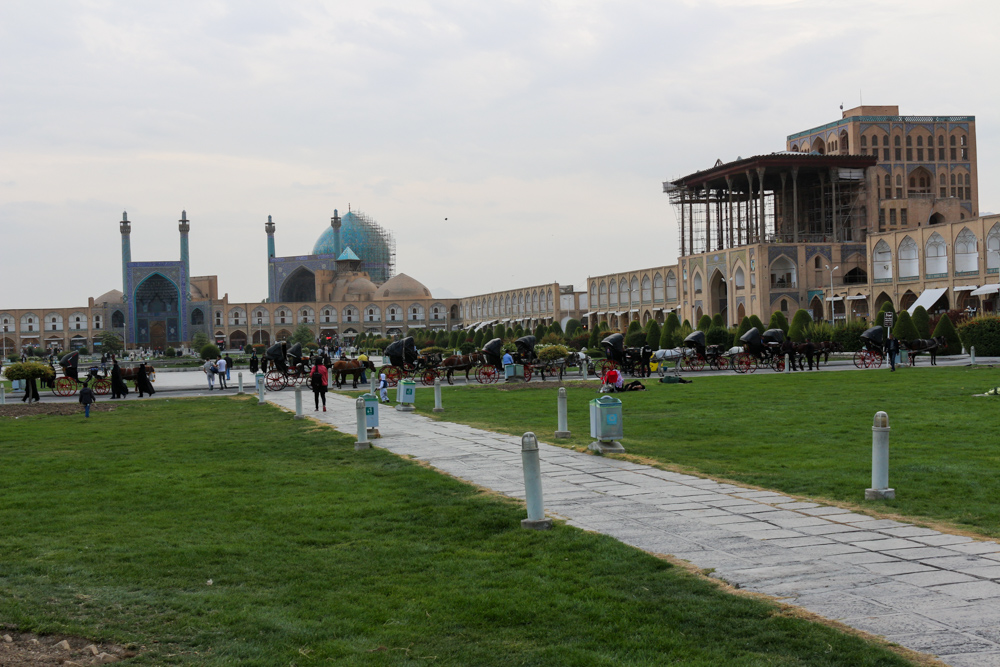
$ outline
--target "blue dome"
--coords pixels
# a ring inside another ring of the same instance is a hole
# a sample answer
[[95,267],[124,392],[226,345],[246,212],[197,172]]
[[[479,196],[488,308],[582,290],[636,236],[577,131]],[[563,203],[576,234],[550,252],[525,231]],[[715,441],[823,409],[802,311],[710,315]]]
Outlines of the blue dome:
[[[362,263],[362,269],[368,272],[372,280],[379,284],[391,278],[392,266],[392,253],[390,249],[390,240],[380,226],[366,216],[349,211],[341,219],[340,242],[340,252],[349,247],[353,249]],[[314,246],[312,255],[332,255],[338,253],[335,243],[335,234],[332,226],[328,226],[320,236]]]

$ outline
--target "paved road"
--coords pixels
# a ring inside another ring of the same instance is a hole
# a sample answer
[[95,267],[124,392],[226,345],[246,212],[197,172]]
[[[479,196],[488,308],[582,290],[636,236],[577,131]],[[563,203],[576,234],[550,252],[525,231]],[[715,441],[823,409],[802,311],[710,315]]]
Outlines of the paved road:
[[[1000,543],[975,540],[894,521],[881,520],[834,507],[661,470],[608,457],[599,457],[544,444],[540,445],[546,512],[581,528],[607,534],[640,549],[683,558],[744,589],[761,592],[921,652],[934,654],[954,667],[1000,667]],[[514,498],[524,499],[519,439],[383,407],[380,414],[382,438],[375,441],[376,446],[425,461],[441,471]],[[328,413],[313,412],[307,401],[307,414],[352,435],[356,433],[355,402],[331,393]],[[267,400],[294,411],[293,392],[270,393]]]

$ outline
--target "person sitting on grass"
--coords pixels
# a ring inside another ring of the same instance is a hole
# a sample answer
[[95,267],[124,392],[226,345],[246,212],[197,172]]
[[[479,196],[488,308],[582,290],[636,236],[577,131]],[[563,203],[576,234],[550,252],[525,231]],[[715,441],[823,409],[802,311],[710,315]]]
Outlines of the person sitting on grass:
[[89,418],[90,407],[92,403],[96,403],[96,397],[92,389],[85,384],[80,391],[79,402],[85,407],[85,418]]
[[603,384],[600,391],[605,392],[644,391],[645,388],[640,381],[635,380],[625,385],[623,374],[616,369],[612,368],[605,375],[602,379]]

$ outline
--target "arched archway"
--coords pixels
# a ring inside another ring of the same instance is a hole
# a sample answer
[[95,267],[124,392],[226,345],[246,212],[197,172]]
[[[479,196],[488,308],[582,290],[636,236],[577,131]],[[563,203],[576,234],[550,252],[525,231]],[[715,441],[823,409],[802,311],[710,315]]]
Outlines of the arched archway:
[[246,345],[247,339],[246,333],[237,329],[231,333],[229,337],[229,345],[230,349],[241,349]]
[[162,274],[153,273],[140,283],[134,291],[134,305],[136,317],[134,335],[136,344],[149,347],[156,350],[163,350],[169,345],[179,345],[179,310],[180,292],[176,285]]
[[270,336],[268,331],[264,330],[258,330],[253,332],[253,344],[258,345],[256,344],[270,345]]
[[825,308],[822,299],[818,296],[814,296],[810,304],[810,309],[813,321],[823,321],[825,318]]
[[279,294],[279,300],[286,302],[316,302],[315,274],[304,267],[297,267],[282,284]]
[[885,292],[881,292],[876,298],[874,305],[874,311],[877,313],[882,307],[886,302],[892,303],[892,298]]
[[910,308],[917,299],[917,295],[911,290],[907,290],[900,298],[899,306],[901,310],[906,310]]
[[738,322],[742,322],[743,318],[746,317],[746,311],[744,303],[740,303],[737,308],[737,318]]
[[928,220],[928,225],[935,225],[944,223],[946,220],[944,215],[939,212],[934,212],[936,213],[931,214]]
[[710,280],[711,307],[712,315],[719,314],[722,316],[724,322],[728,325],[729,321],[728,312],[728,284],[721,272],[716,270],[713,274]]

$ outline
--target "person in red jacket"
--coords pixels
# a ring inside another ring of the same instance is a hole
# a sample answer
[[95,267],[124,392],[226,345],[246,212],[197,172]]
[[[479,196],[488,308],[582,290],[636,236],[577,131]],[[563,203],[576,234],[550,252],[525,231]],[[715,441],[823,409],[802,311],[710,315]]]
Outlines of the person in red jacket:
[[310,386],[314,392],[315,411],[319,410],[320,402],[322,399],[323,411],[326,412],[326,396],[328,381],[328,373],[327,368],[323,365],[322,358],[317,357],[314,362],[310,375]]

